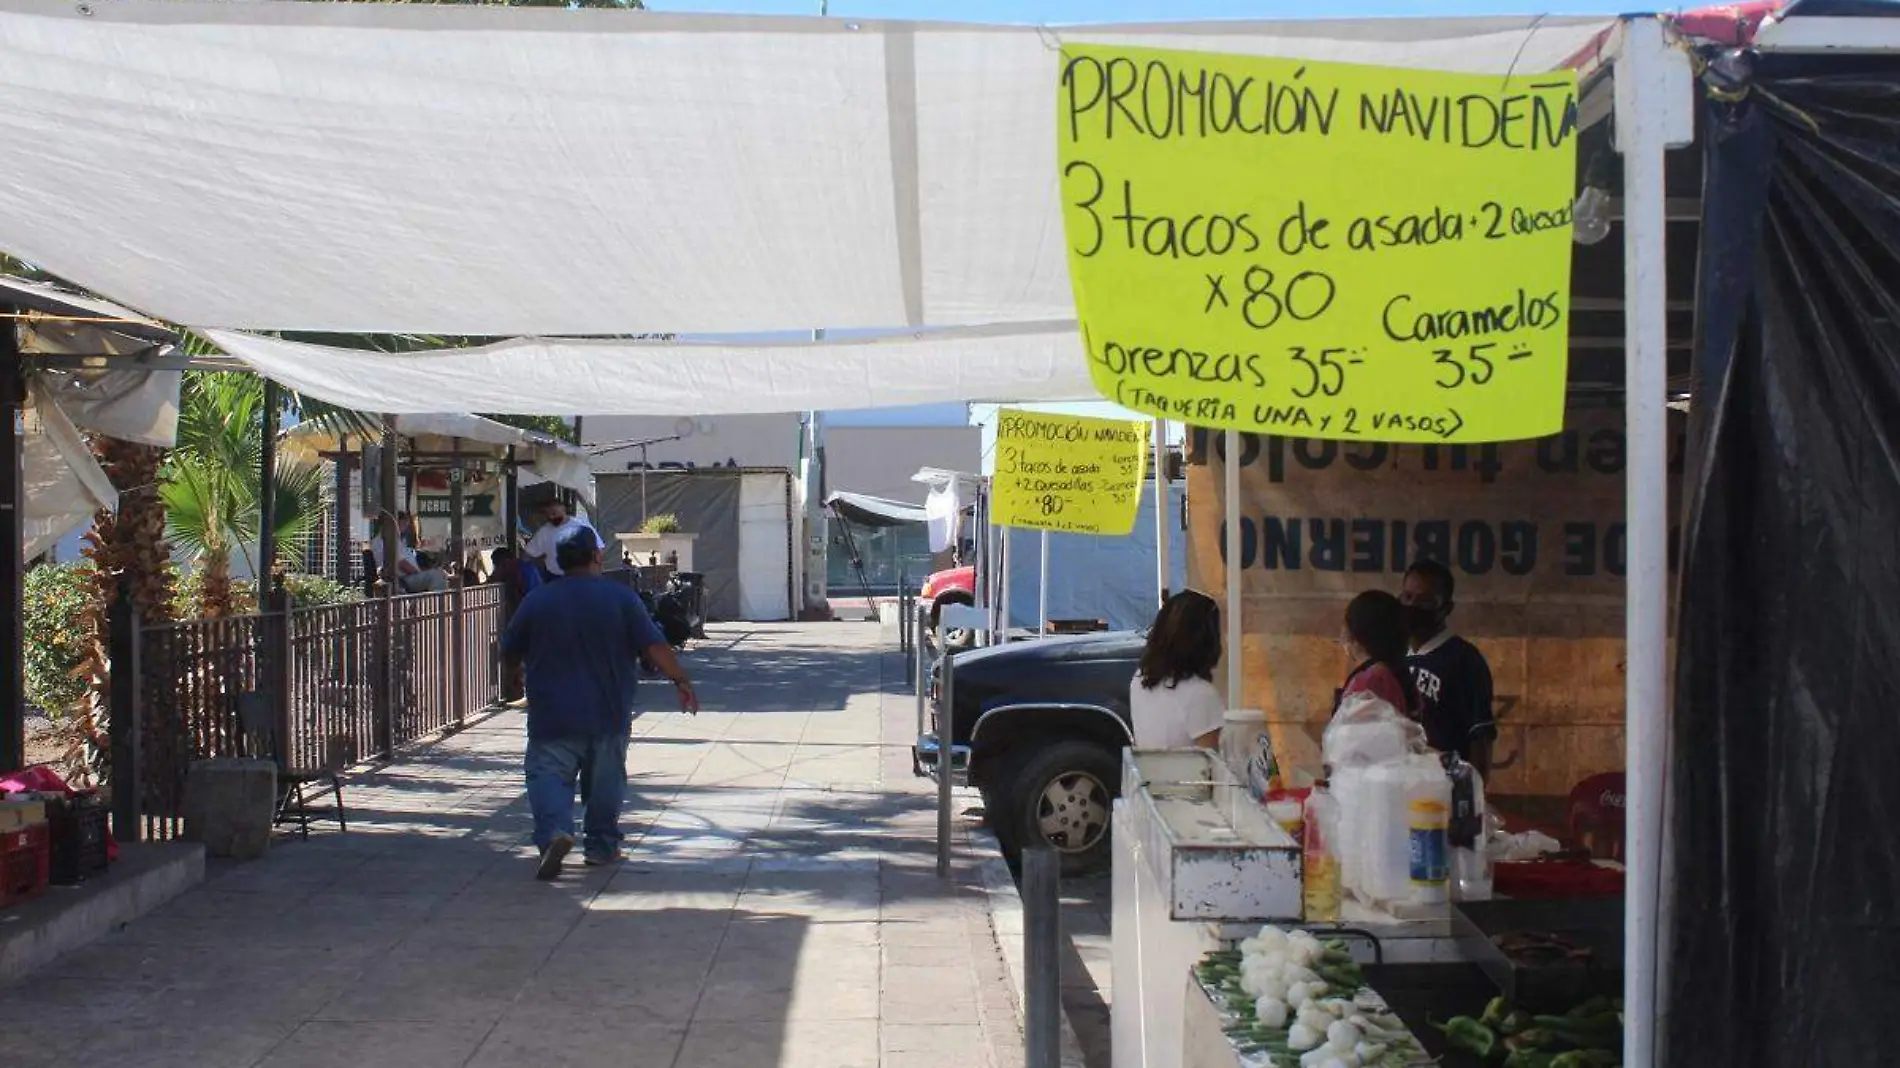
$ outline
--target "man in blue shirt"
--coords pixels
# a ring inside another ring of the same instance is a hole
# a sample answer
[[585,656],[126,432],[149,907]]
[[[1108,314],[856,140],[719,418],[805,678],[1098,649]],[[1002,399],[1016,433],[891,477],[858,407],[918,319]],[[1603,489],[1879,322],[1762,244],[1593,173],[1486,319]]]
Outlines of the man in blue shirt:
[[522,602],[501,639],[506,657],[525,662],[528,725],[525,770],[534,823],[534,844],[542,852],[537,878],[554,879],[573,844],[573,806],[577,777],[585,771],[584,855],[588,864],[609,864],[619,857],[618,815],[626,783],[626,758],[642,653],[676,684],[681,711],[696,713],[699,707],[691,682],[635,592],[601,576],[601,544],[589,529],[562,541],[557,548],[563,579],[535,589]]

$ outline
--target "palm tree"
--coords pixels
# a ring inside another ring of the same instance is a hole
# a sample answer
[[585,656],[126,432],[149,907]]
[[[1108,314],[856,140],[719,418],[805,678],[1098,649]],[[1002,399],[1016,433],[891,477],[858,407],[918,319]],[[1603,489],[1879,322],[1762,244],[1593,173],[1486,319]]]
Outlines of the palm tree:
[[[229,615],[234,608],[229,573],[233,558],[240,555],[250,564],[249,547],[259,535],[260,523],[262,441],[266,424],[266,390],[263,381],[248,373],[195,371],[187,373],[181,388],[177,443],[162,472],[158,495],[167,512],[167,530],[174,544],[190,552],[202,573],[197,608],[204,619]],[[321,524],[326,482],[317,464],[279,463],[273,485],[276,536],[288,563],[297,567],[303,540]],[[340,413],[325,413],[326,418],[344,418]],[[363,418],[348,412],[351,422]]]

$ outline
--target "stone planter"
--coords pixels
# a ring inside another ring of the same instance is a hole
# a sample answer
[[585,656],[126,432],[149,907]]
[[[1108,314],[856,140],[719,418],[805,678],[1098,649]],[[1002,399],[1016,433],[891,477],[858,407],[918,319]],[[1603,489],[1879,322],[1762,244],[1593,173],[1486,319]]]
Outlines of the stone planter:
[[636,566],[661,565],[674,565],[677,571],[691,572],[696,570],[692,563],[696,533],[644,534],[617,534],[617,538],[624,550],[631,555]]

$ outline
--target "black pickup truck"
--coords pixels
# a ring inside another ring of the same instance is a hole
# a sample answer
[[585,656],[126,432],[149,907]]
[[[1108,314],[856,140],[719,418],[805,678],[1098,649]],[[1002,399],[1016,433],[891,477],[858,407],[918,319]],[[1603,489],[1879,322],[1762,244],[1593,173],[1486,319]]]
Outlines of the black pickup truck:
[[[954,654],[952,743],[970,747],[969,777],[983,796],[987,821],[1010,856],[1039,835],[1061,854],[1065,873],[1075,874],[1107,866],[1111,804],[1120,787],[1120,751],[1133,742],[1128,691],[1146,638],[1139,632],[1109,632],[993,646]],[[932,732],[942,719],[939,666],[931,675]]]

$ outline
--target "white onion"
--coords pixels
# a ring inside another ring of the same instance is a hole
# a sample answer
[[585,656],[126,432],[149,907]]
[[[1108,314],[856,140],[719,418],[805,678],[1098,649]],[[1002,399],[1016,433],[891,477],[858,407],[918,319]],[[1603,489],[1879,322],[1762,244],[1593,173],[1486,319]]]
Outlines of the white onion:
[[1322,1033],[1314,1031],[1303,1024],[1296,1022],[1289,1031],[1288,1042],[1288,1047],[1295,1051],[1304,1051],[1314,1049],[1322,1045],[1323,1037]]
[[1255,1002],[1255,1014],[1260,1024],[1270,1029],[1277,1030],[1287,1027],[1290,1007],[1281,999],[1263,996]]
[[1361,1030],[1348,1021],[1339,1020],[1332,1023],[1327,1030],[1327,1045],[1341,1052],[1349,1052],[1363,1037]]

